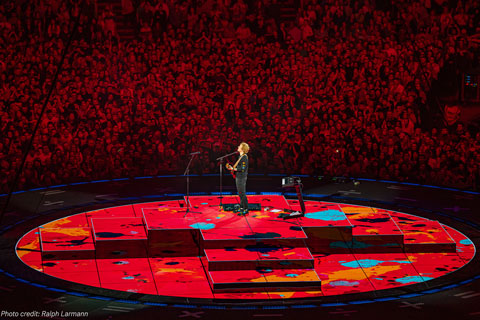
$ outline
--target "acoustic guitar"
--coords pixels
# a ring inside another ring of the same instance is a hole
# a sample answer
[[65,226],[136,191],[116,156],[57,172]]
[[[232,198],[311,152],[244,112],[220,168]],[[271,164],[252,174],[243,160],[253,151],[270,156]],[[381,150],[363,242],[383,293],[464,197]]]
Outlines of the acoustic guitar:
[[236,176],[234,168],[231,164],[227,162],[226,167],[230,172],[234,179],[236,179]]

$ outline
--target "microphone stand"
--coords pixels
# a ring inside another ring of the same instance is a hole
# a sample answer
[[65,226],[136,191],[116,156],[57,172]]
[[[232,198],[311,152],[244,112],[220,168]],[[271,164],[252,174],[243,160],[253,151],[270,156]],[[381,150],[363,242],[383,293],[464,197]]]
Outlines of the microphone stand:
[[201,152],[190,153],[191,156],[190,160],[185,171],[183,175],[187,177],[187,190],[186,201],[186,205],[187,209],[183,217],[184,219],[189,212],[196,213],[202,213],[200,212],[190,211],[189,200],[189,174],[190,166],[195,155],[200,153]]
[[231,153],[218,158],[215,160],[219,160],[220,172],[220,202],[219,206],[222,207],[223,205],[222,201],[223,199],[222,183],[223,171],[223,164],[224,158],[225,158],[238,153],[238,151]]

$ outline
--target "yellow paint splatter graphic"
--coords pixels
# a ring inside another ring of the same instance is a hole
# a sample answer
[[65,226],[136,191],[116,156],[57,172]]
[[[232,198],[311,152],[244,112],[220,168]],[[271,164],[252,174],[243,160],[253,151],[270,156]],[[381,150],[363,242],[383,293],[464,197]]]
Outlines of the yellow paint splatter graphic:
[[86,237],[91,236],[91,230],[88,228],[57,228],[53,229],[42,229],[41,232],[43,234],[47,233],[62,234],[72,236],[81,236]]
[[348,213],[373,213],[373,212],[372,208],[368,207],[341,207],[342,211],[347,214]]
[[39,239],[37,238],[35,239],[34,239],[30,242],[24,245],[17,247],[17,253],[19,257],[20,258],[21,258],[30,253],[32,249],[33,250],[39,250]]

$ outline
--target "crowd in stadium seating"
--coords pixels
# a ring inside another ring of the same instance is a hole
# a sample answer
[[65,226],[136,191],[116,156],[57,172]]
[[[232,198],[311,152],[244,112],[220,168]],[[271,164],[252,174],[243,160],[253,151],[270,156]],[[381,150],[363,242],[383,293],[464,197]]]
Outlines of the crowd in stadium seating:
[[420,114],[428,114],[427,94],[445,62],[455,55],[470,56],[479,51],[475,41],[468,41],[479,34],[480,6],[478,1],[361,1],[347,0],[303,1],[294,23],[279,19],[279,4],[275,1],[218,0],[188,1],[143,0],[139,3],[122,0],[124,20],[134,22],[138,35],[135,40],[120,41],[112,7],[98,13],[94,0],[87,0],[84,6],[73,0],[34,0],[17,7],[11,0],[0,6],[0,43],[7,49],[0,51],[0,131],[0,190],[7,190],[20,166],[44,102],[48,101],[17,187],[21,189],[77,181],[183,172],[190,151],[203,151],[194,162],[192,173],[214,173],[218,171],[216,157],[235,150],[239,142],[246,141],[251,145],[250,172],[296,173],[379,178],[477,189],[480,176],[480,133],[470,132],[460,123],[451,128],[439,127],[427,130],[422,124]]

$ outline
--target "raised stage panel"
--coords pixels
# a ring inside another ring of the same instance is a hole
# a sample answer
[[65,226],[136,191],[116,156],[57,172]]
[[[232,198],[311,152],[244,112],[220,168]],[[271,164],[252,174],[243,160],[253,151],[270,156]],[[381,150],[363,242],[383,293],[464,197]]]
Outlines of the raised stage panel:
[[456,252],[461,259],[466,263],[472,259],[475,255],[476,249],[472,241],[473,240],[468,239],[465,235],[458,231],[448,226],[442,225],[445,230],[447,231],[450,236],[456,243]]
[[176,229],[174,230],[150,230],[147,244],[148,252],[150,257],[180,257],[197,256],[201,254],[199,246],[199,238],[200,236],[198,230],[190,229]]
[[[339,253],[349,253],[351,248],[352,236],[352,225],[345,215],[336,204],[321,202],[306,202],[305,206],[306,212],[304,217],[297,218],[299,225],[302,227],[308,238],[306,242],[309,248],[312,253],[336,252]],[[300,210],[299,205],[291,204],[292,210]]]
[[353,226],[352,233],[353,238],[352,243],[352,248],[355,253],[394,253],[392,252],[402,253],[404,249],[404,235],[398,226],[388,213],[384,212],[364,212],[360,213],[351,213],[347,214],[347,218]]
[[416,218],[408,217],[403,214],[392,216],[392,217],[404,234],[404,246],[405,252],[409,252],[413,253],[418,252],[456,252],[456,243],[445,230],[438,221]]
[[187,215],[184,208],[178,208],[164,207],[152,208],[143,208],[142,212],[148,237],[147,246],[149,256],[152,257],[198,256],[200,254],[199,243],[199,230],[194,228],[198,225],[194,214],[188,213]]
[[101,259],[112,258],[110,259],[121,258],[147,258],[147,236],[142,218],[138,217],[117,217],[115,218],[91,218],[92,232],[94,237],[96,258]]
[[258,265],[259,268],[282,269],[312,269],[314,266],[314,261],[309,249],[305,247],[270,246],[258,245],[258,252],[260,259]]
[[208,271],[208,279],[211,287],[214,292],[221,290],[243,289],[250,290],[265,291],[266,280],[261,271],[257,270],[230,270],[226,271]]
[[343,227],[302,227],[307,236],[306,244],[312,253],[351,253],[352,243],[351,226],[345,226]]
[[260,258],[258,252],[246,246],[247,247],[228,247],[212,249],[204,249],[205,257],[204,261],[208,270],[213,271],[240,270],[255,269]]
[[304,269],[313,268],[313,259],[307,247],[293,247],[271,246],[260,243],[253,246],[246,246],[242,248],[227,247],[222,249],[205,249],[205,260],[209,270],[215,271],[230,270],[254,269],[259,268],[269,269],[304,268]]
[[210,284],[214,292],[224,291],[239,290],[265,291],[271,288],[301,288],[306,289],[319,290],[321,285],[321,281],[314,269],[265,269],[260,268],[253,270],[212,271],[208,272]]
[[93,259],[95,256],[95,248],[91,230],[90,228],[39,228],[40,232],[40,241],[43,260],[83,259]]

